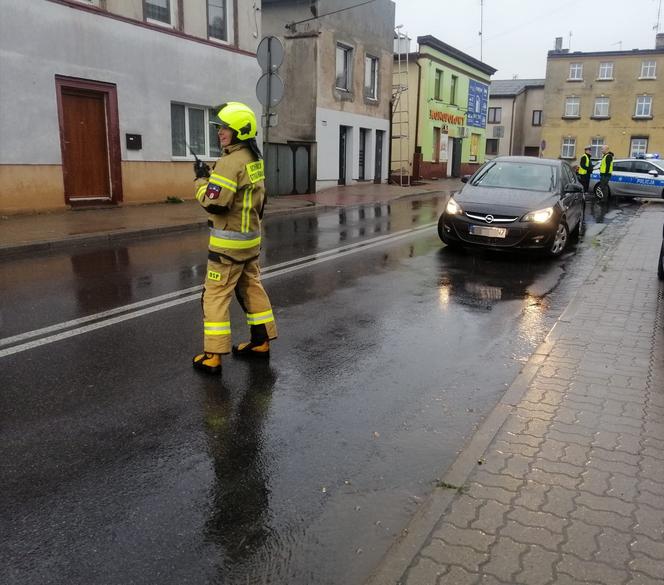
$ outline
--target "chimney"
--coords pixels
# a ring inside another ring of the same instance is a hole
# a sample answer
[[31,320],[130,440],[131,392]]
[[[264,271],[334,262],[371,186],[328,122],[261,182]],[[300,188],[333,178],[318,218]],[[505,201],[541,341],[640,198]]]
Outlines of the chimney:
[[656,36],[656,42],[655,49],[664,49],[664,33],[658,33]]
[[562,49],[563,37],[556,37],[555,40],[554,50],[557,52],[561,52]]

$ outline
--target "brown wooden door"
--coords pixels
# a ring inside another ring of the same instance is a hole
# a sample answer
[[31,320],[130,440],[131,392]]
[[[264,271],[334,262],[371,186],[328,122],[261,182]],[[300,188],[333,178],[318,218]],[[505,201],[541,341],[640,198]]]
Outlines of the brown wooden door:
[[110,201],[112,197],[106,111],[105,93],[67,88],[63,88],[62,95],[63,169],[66,200],[73,204],[79,202]]

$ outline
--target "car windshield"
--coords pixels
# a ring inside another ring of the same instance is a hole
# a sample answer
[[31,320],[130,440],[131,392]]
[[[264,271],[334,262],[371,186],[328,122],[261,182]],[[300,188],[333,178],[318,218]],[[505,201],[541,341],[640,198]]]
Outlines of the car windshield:
[[543,164],[535,164],[524,162],[516,162],[496,161],[483,168],[471,182],[472,185],[479,186],[544,191],[552,191],[556,183],[556,170],[554,166]]

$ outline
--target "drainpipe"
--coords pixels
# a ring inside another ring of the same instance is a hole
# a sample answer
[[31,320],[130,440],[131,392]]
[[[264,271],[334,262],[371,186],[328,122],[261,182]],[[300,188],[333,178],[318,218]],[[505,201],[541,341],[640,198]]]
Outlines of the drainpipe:
[[[415,159],[415,149],[416,149],[419,137],[419,124],[420,102],[421,74],[422,68],[420,64],[420,55],[418,49],[416,60],[416,64],[418,68],[417,85],[417,98],[416,109],[415,132],[415,139],[413,147],[412,156],[413,166]],[[415,179],[419,179],[421,177],[412,177]]]
[[512,103],[511,114],[510,136],[509,149],[509,155],[512,155],[512,142],[513,138],[514,120],[514,115],[515,103],[516,97],[513,97]]

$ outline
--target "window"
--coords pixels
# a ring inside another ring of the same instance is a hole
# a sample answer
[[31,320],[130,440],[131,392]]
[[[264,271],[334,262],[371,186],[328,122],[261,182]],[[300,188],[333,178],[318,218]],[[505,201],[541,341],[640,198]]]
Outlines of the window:
[[613,62],[604,62],[599,64],[598,80],[609,80],[613,79]]
[[365,56],[365,96],[370,99],[377,100],[378,96],[378,59],[370,56]]
[[500,107],[490,107],[488,110],[488,123],[492,123],[497,124],[501,122],[501,118],[502,108]]
[[434,95],[434,99],[442,101],[443,71],[436,69],[435,72]]
[[575,158],[576,144],[576,139],[574,138],[568,137],[563,139],[561,151],[561,158],[573,159]]
[[458,77],[453,75],[454,76],[451,76],[450,99],[450,104],[454,105],[456,104]]
[[595,99],[593,114],[594,118],[609,118],[609,98],[602,96]]
[[645,154],[647,151],[648,142],[648,138],[632,138],[630,145],[630,157],[634,157]]
[[573,96],[566,98],[565,103],[564,117],[580,117],[580,98]]
[[498,153],[499,139],[487,139],[486,142],[486,155],[497,155]]
[[603,137],[596,137],[591,140],[591,159],[601,159],[602,155],[601,151],[603,146],[605,142]]
[[637,173],[644,174],[648,174],[652,171],[658,171],[651,163],[644,161],[632,161],[632,172]]
[[576,178],[573,171],[568,164],[562,164],[561,167],[562,181],[566,184],[572,183],[576,182]]
[[215,40],[228,41],[228,23],[227,0],[208,0],[207,5],[208,31],[208,37]]
[[636,102],[636,106],[635,117],[648,117],[648,118],[652,116],[652,96],[638,96]]
[[187,144],[198,157],[218,157],[220,153],[216,126],[209,124],[210,119],[214,118],[216,111],[211,108],[172,103],[171,112],[172,157],[192,157]]
[[583,76],[583,63],[572,63],[570,64],[568,80],[582,80]]
[[656,78],[656,61],[643,61],[641,64],[641,69],[640,78],[652,79]]
[[336,46],[336,88],[345,91],[350,91],[351,67],[352,48],[339,44]]
[[632,161],[622,161],[620,162],[615,162],[613,168],[613,173],[620,172],[626,173],[633,171],[633,165]]
[[542,124],[542,114],[543,114],[542,110],[533,110],[532,115],[532,126],[541,126]]
[[175,8],[176,0],[144,0],[144,16],[146,21],[157,24],[174,27],[176,22],[175,15]]

